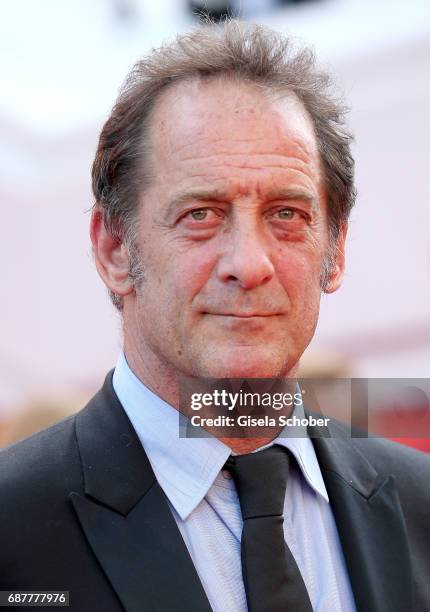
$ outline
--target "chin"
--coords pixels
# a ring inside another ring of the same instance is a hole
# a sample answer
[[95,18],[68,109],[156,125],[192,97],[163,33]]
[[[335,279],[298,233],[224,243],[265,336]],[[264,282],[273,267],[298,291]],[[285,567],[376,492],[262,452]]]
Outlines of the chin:
[[283,359],[275,359],[273,353],[269,356],[267,351],[258,351],[258,347],[247,347],[247,354],[243,354],[243,351],[232,351],[229,355],[219,356],[213,359],[210,364],[207,360],[203,367],[201,376],[211,378],[277,378],[285,375],[288,370],[287,359],[285,355]]

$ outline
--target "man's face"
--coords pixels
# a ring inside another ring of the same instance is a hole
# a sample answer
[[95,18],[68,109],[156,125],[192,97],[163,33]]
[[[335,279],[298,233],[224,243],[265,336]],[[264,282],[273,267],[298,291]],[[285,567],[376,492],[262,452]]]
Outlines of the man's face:
[[301,104],[291,95],[275,102],[253,85],[220,79],[204,83],[180,83],[165,93],[156,106],[151,131],[153,180],[141,197],[140,225],[138,242],[145,278],[135,295],[126,296],[124,314],[125,332],[143,358],[155,359],[175,375],[179,373],[210,377],[277,377],[290,373],[313,336],[318,316],[321,288],[321,274],[328,247],[326,198],[316,142],[311,122]]

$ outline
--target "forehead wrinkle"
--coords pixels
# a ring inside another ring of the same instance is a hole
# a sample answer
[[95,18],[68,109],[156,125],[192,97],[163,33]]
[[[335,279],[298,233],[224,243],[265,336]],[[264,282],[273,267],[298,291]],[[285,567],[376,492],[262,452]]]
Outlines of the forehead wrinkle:
[[[260,163],[254,159],[245,159],[240,162],[229,161],[225,160],[220,163],[210,163],[210,169],[199,173],[207,176],[211,176],[213,170],[236,170],[240,172],[242,170],[253,170],[260,173],[270,171],[281,172],[286,174],[295,173],[303,174],[307,179],[318,182],[320,177],[319,166],[315,164],[310,165],[300,160],[296,160],[292,163],[285,165],[274,160],[271,163],[266,160]],[[185,166],[189,165],[195,168],[199,159],[191,159],[186,162]],[[211,160],[211,157],[206,157],[201,159],[202,162],[207,162]],[[186,174],[191,178],[195,174]],[[220,176],[220,180],[225,177]]]
[[[219,152],[200,155],[192,155],[188,157],[182,157],[179,163],[188,162],[208,161],[222,157],[225,159],[241,157],[245,160],[249,159],[251,163],[255,163],[260,157],[264,162],[263,166],[285,168],[285,163],[291,161],[296,160],[302,164],[314,166],[314,161],[310,159],[308,155],[303,155],[303,157],[293,154],[288,155],[277,153],[250,153],[226,151],[219,151]],[[271,163],[267,161],[274,158],[282,163]],[[242,167],[248,167],[247,163],[243,163]],[[222,163],[217,165],[223,165]]]
[[177,160],[174,153],[166,159],[175,161],[179,165],[191,163],[195,164],[204,163],[210,163],[213,168],[229,167],[246,168],[277,168],[288,171],[289,169],[304,168],[309,168],[310,173],[315,169],[319,176],[320,164],[319,156],[314,156],[304,149],[300,147],[300,151],[292,151],[250,152],[223,150],[206,153],[195,152],[195,154],[181,157]]
[[[208,142],[209,140],[210,144],[217,145],[221,143],[225,144],[228,139],[224,136],[216,136],[208,135],[204,130],[204,125],[202,129],[194,138],[192,142],[184,144],[185,145],[180,144],[176,150],[178,152],[182,150],[187,147],[192,147],[198,144]],[[232,139],[229,141],[231,144],[235,143],[239,144],[244,143],[249,143],[264,142],[265,138],[264,136],[258,137],[254,136],[254,137],[247,138],[243,137]]]
[[[210,165],[210,170],[205,169],[197,170],[194,163],[192,166],[193,172],[184,174],[182,180],[191,180],[197,178],[202,178],[207,180],[229,185],[228,189],[234,192],[234,181],[258,184],[262,180],[266,180],[263,173],[270,172],[274,172],[277,174],[270,178],[270,184],[284,185],[292,182],[296,178],[302,183],[302,188],[313,192],[318,191],[321,181],[320,168],[313,165],[310,167],[303,163],[298,163],[287,167],[273,164],[264,164],[251,167],[250,162],[242,165],[231,163],[232,164],[224,163]],[[251,170],[256,176],[243,177],[243,172]],[[192,163],[190,159],[187,165]]]
[[[181,143],[183,142],[175,143],[170,138],[170,145],[175,144],[172,151],[173,155],[180,154],[188,148],[192,150],[201,145],[205,145],[209,150],[220,145],[225,145],[220,149],[216,149],[212,152],[207,156],[226,155],[268,155],[291,156],[292,149],[299,159],[308,160],[318,153],[317,143],[303,136],[299,137],[293,133],[280,135],[275,142],[268,143],[268,137],[267,133],[250,137],[233,137],[230,133],[219,137],[205,132],[203,126],[200,137],[196,136],[191,142]],[[250,144],[254,145],[254,150],[247,148],[241,151],[241,146]],[[190,157],[195,157],[192,155],[182,157],[185,162]]]

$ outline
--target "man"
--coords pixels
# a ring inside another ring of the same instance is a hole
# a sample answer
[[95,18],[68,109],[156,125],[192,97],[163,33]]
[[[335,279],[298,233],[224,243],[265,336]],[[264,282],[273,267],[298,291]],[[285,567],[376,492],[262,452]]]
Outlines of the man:
[[179,438],[178,415],[180,381],[210,378],[292,379],[316,327],[321,292],[335,292],[342,280],[347,219],[354,200],[353,165],[341,109],[328,93],[326,75],[317,71],[309,51],[293,53],[287,40],[271,31],[234,22],[203,27],[156,51],[135,66],[102,132],[93,168],[93,185],[96,201],[91,220],[91,236],[97,268],[123,318],[124,350],[101,390],[82,412],[1,453],[1,536],[0,586],[2,590],[68,590],[73,611],[268,611],[291,610],[399,612],[430,610],[428,521],[430,459],[425,455],[379,439],[347,438],[339,423],[297,439],[282,431],[248,438]]

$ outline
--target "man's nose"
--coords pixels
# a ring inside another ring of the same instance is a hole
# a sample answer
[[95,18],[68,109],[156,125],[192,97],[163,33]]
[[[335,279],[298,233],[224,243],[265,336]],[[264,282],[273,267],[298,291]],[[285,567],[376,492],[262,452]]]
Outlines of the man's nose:
[[219,277],[222,282],[235,283],[244,289],[252,289],[260,285],[268,283],[274,276],[274,267],[269,254],[269,250],[264,236],[259,228],[249,224],[247,228],[241,227],[236,228],[225,236],[225,249],[218,262],[217,271]]

